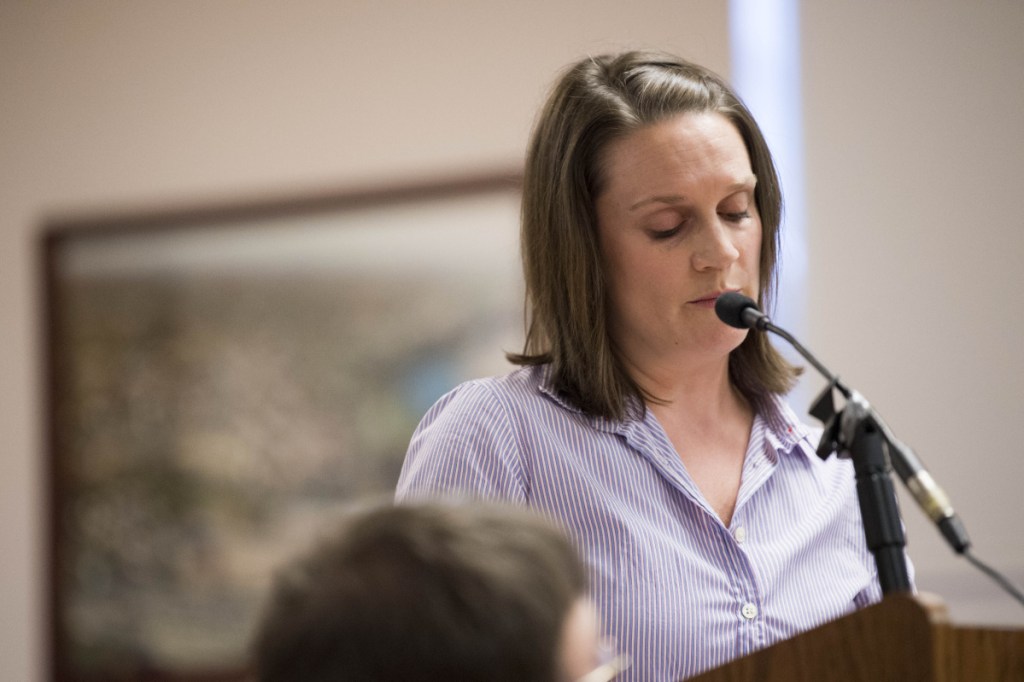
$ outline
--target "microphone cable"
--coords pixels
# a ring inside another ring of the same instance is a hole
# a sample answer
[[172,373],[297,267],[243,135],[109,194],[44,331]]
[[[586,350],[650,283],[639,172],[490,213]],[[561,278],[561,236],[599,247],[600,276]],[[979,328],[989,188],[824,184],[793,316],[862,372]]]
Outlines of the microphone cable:
[[998,571],[985,563],[977,557],[967,548],[960,553],[974,566],[989,577],[1007,592],[1022,605],[1024,605],[1024,593],[1007,578]]

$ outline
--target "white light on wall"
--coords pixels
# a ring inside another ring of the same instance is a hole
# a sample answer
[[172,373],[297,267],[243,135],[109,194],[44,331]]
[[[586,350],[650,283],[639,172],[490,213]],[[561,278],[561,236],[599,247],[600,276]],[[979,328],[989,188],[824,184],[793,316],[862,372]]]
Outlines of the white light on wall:
[[[799,0],[730,0],[731,82],[747,105],[760,125],[773,154],[781,179],[785,202],[782,237],[781,268],[773,319],[799,338],[805,333],[807,256],[805,219],[799,7]],[[791,397],[799,412],[810,401],[802,385]],[[783,344],[778,347],[793,363],[805,364]]]

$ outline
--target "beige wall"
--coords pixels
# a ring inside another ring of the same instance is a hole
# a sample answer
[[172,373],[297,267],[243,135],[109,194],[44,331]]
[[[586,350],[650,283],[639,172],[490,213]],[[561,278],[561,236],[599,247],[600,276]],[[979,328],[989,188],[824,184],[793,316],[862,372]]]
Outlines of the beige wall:
[[[1019,208],[1024,172],[1024,3],[1008,0],[975,3],[962,0],[868,1],[855,2],[806,2],[803,12],[805,122],[807,157],[808,232],[810,245],[809,344],[849,383],[872,401],[899,437],[915,449],[950,496],[967,525],[977,553],[1024,585],[1024,514],[1019,493],[1024,474],[1024,447],[1019,432],[1024,393],[1024,316],[1018,312],[1024,280],[1024,215]],[[944,595],[958,620],[1024,624],[1024,611],[963,559],[953,555],[911,501],[902,503],[920,587]]]
[[[44,216],[358,186],[517,164],[541,94],[558,68],[581,53],[625,46],[662,46],[727,72],[726,5],[719,1],[569,2],[452,0],[432,2],[221,2],[136,3],[91,1],[75,3],[0,3],[0,518],[0,604],[0,667],[6,680],[36,680],[42,651],[42,479],[39,299],[36,239]],[[1013,428],[1024,382],[1017,342],[1023,331],[1014,310],[1024,233],[1015,203],[1023,179],[1024,137],[1016,133],[1024,106],[1024,8],[1016,2],[874,2],[808,2],[803,13],[811,279],[809,344],[851,384],[873,399],[901,437],[916,447],[959,506],[983,556],[1024,579],[1024,554],[1015,486],[1024,472]],[[915,509],[905,510],[923,586],[936,586],[964,615],[1022,623],[993,589],[939,546]]]

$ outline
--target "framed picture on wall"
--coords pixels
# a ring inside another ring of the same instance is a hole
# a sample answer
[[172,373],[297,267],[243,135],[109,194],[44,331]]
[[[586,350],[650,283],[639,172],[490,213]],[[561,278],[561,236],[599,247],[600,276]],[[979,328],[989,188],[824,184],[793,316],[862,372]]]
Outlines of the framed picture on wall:
[[233,205],[54,220],[44,229],[51,535],[50,546],[53,680],[180,680],[245,679],[249,640],[277,565],[311,545],[347,505],[392,492],[411,433],[428,406],[463,379],[508,371],[502,351],[522,350],[523,284],[518,258],[519,176],[510,172],[487,177]]

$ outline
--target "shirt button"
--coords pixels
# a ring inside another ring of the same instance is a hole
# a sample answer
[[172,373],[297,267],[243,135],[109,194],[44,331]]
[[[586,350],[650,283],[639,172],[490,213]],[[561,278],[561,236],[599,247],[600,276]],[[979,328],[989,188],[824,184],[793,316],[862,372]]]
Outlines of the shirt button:
[[733,532],[734,537],[737,543],[741,544],[745,541],[747,534],[746,530],[744,526],[738,526]]
[[757,615],[758,611],[756,606],[752,603],[748,603],[743,605],[741,609],[741,614],[745,619],[750,620],[754,619]]

